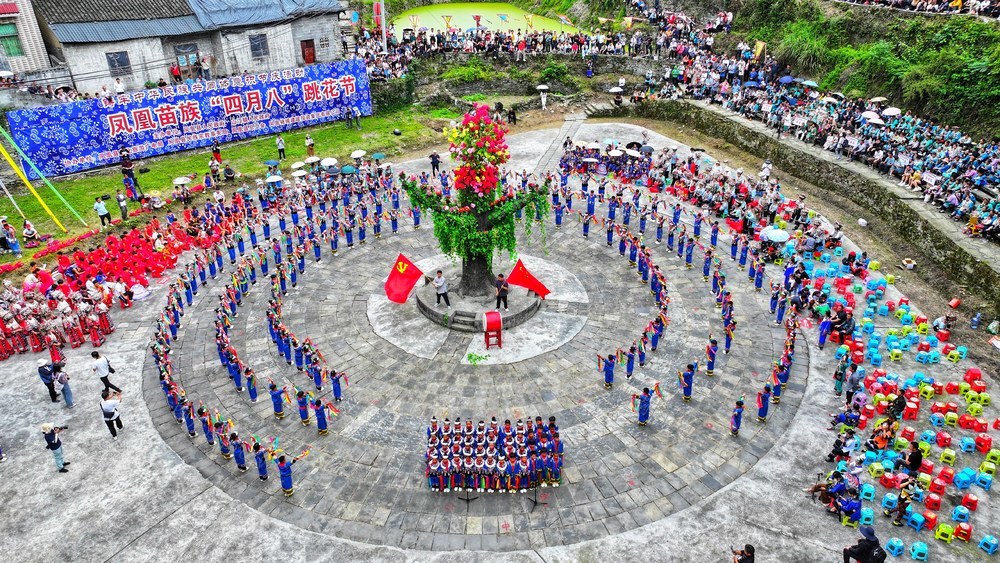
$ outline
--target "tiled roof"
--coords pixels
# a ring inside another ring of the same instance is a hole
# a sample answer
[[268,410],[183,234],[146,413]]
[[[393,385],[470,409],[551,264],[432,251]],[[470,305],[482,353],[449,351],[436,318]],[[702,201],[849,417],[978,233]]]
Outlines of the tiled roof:
[[44,0],[33,3],[49,24],[62,23],[103,22],[171,18],[194,15],[187,2],[182,0]]

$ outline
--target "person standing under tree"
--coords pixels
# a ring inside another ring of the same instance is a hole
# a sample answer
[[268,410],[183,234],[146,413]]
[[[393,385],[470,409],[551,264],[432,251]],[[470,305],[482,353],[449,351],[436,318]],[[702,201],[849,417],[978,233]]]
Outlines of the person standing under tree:
[[436,277],[432,280],[436,291],[436,305],[440,306],[442,299],[443,299],[447,307],[451,309],[451,307],[448,295],[448,287],[447,280],[445,279],[441,270],[437,270]]
[[501,303],[503,303],[504,311],[508,311],[508,301],[509,285],[503,274],[499,274],[495,283],[496,293],[496,301],[495,310],[499,311]]

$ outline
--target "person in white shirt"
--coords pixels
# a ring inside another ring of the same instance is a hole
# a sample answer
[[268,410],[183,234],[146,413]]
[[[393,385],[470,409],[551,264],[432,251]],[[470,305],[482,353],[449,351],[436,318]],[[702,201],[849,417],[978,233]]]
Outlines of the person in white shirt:
[[114,389],[115,391],[120,393],[121,389],[110,382],[109,378],[110,374],[114,372],[107,358],[102,356],[99,351],[93,351],[91,355],[93,359],[92,366],[93,371],[104,385],[104,392],[108,392],[109,389]]
[[432,282],[435,288],[437,297],[435,305],[440,306],[442,298],[445,302],[446,306],[450,309],[451,307],[448,295],[448,287],[447,280],[444,278],[442,270],[438,270],[435,277]]
[[112,436],[113,440],[117,440],[118,435],[118,431],[123,429],[123,425],[118,408],[121,403],[122,395],[120,391],[112,393],[106,388],[102,393],[102,398],[100,405],[102,412],[103,418]]
[[114,87],[116,94],[124,94],[126,89],[120,78],[116,78],[115,82]]

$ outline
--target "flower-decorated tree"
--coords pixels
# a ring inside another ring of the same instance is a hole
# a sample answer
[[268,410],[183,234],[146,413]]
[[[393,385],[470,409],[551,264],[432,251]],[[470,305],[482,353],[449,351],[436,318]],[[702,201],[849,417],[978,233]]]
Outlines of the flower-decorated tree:
[[519,210],[527,210],[529,218],[526,222],[530,230],[531,216],[543,216],[548,210],[548,179],[543,185],[529,184],[526,190],[502,189],[499,168],[510,159],[510,153],[505,138],[506,128],[490,118],[488,106],[476,104],[472,112],[466,114],[458,127],[445,131],[450,143],[450,155],[456,163],[453,197],[445,197],[442,192],[419,184],[414,177],[400,179],[413,205],[432,214],[435,235],[443,253],[461,258],[463,269],[458,291],[462,296],[477,296],[492,295],[494,277],[491,267],[494,253],[505,250],[512,254],[516,251],[515,216]]

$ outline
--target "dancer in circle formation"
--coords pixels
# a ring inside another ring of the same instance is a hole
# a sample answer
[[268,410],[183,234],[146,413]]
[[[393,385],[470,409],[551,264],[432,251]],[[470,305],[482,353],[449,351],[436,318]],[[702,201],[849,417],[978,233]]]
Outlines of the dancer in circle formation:
[[[597,368],[603,375],[605,388],[612,389],[616,370],[624,366],[627,379],[632,377],[636,358],[641,366],[647,362],[647,347],[654,352],[670,319],[666,316],[670,300],[664,271],[654,263],[650,246],[645,245],[646,230],[651,219],[655,225],[655,245],[665,242],[667,251],[675,253],[685,269],[694,269],[694,248],[700,249],[705,259],[700,262],[703,282],[710,281],[723,332],[717,341],[710,332],[705,352],[705,376],[715,375],[717,353],[730,354],[737,324],[734,302],[718,247],[720,234],[725,232],[713,215],[724,220],[731,240],[729,254],[756,293],[762,292],[769,278],[774,325],[786,327],[785,345],[763,390],[757,393],[757,422],[765,423],[772,405],[779,404],[790,375],[799,313],[821,313],[829,296],[818,289],[811,292],[809,275],[794,250],[756,239],[757,225],[774,224],[779,214],[809,234],[814,250],[839,242],[838,233],[829,234],[803,208],[801,199],[794,202],[782,196],[778,182],[763,171],[757,178],[744,174],[742,170],[727,170],[718,162],[706,164],[694,155],[682,158],[676,147],[659,151],[619,151],[617,145],[582,145],[567,138],[558,174],[558,184],[550,187],[556,227],[561,228],[565,215],[578,213],[586,238],[591,222],[605,228],[609,248],[618,240],[618,255],[629,260],[642,284],[649,286],[660,310],[638,339],[603,356],[597,355]],[[694,361],[678,372],[678,386],[683,401],[691,400],[700,361]],[[640,412],[640,424],[649,421],[648,393],[633,396],[633,410]],[[744,405],[741,396],[732,413],[730,429],[733,436],[739,435]],[[782,278],[773,279],[766,273],[766,263],[788,258]],[[598,219],[598,205],[606,204],[607,216]],[[684,210],[682,202],[697,206],[693,211]],[[573,210],[574,198],[586,203]],[[707,231],[707,244],[702,244],[703,230]],[[579,182],[579,188],[571,187],[571,179]],[[672,205],[667,201],[668,195],[677,199]]]
[[464,426],[459,418],[452,423],[448,418],[441,425],[434,416],[427,430],[426,476],[431,490],[437,492],[464,491],[522,493],[538,487],[559,487],[561,483],[564,447],[554,417],[549,417],[547,423],[539,416],[534,419],[518,420],[514,425],[507,419],[500,425],[494,416],[488,424],[481,420],[475,426],[471,420],[466,420]]

